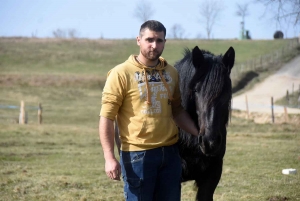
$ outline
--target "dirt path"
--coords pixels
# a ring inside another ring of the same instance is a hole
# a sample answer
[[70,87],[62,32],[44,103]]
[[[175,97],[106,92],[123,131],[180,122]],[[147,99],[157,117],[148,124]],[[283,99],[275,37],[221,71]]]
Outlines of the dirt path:
[[[278,71],[273,75],[269,77],[262,82],[257,84],[250,90],[233,98],[232,108],[237,110],[246,111],[246,96],[247,94],[249,112],[267,113],[271,114],[271,97],[275,98],[274,99],[274,103],[278,99],[285,97],[287,89],[291,93],[293,89],[293,83],[294,85],[294,91],[299,90],[300,82],[300,56],[298,56],[285,65]],[[284,113],[284,108],[281,106],[274,105],[274,113]],[[288,108],[287,110],[289,114],[300,114],[300,109]]]

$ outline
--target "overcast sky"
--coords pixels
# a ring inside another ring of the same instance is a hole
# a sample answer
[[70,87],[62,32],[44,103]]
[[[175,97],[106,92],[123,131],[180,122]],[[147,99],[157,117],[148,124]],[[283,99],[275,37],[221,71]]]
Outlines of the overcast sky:
[[[75,29],[77,33],[78,37],[87,38],[100,38],[100,37],[112,39],[133,38],[137,36],[142,21],[134,17],[136,4],[142,0],[0,0],[0,36],[11,37],[9,36],[44,37],[53,37],[53,31],[59,29],[66,30]],[[239,38],[241,28],[240,23],[243,19],[236,15],[237,7],[237,2],[242,3],[251,2],[248,8],[249,14],[245,19],[245,28],[250,31],[251,39],[273,39],[273,35],[276,30],[282,30],[287,38],[299,36],[300,32],[300,28],[294,28],[293,25],[282,27],[269,19],[273,16],[271,10],[266,10],[262,4],[255,3],[251,3],[253,0],[244,1],[236,0],[221,0],[223,10],[212,30],[211,38],[218,39],[230,39]],[[168,32],[174,24],[179,24],[184,29],[184,38],[207,38],[205,27],[205,21],[201,21],[201,16],[199,12],[202,0],[148,0],[154,12],[152,18],[162,22],[165,26]]]

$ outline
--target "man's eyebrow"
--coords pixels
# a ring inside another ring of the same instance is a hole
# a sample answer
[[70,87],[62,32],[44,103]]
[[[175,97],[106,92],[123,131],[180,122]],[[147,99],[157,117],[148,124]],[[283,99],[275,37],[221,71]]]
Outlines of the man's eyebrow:
[[[154,37],[148,37],[144,40],[154,40]],[[164,39],[160,38],[155,39],[158,41],[164,41]]]

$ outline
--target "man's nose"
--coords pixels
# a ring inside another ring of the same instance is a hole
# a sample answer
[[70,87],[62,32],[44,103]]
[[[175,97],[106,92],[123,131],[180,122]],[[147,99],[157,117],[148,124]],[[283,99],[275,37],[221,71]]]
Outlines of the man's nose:
[[152,43],[152,47],[154,50],[157,46],[157,43],[155,42]]

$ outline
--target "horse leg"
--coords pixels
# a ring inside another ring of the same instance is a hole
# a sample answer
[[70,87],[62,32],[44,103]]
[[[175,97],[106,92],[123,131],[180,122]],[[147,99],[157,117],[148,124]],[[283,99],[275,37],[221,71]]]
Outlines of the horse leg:
[[216,188],[220,180],[222,172],[222,168],[223,162],[222,160],[218,161],[218,162],[213,164],[209,169],[204,172],[203,173],[200,178],[196,180],[196,184],[198,188],[197,194],[196,197],[196,201],[213,201],[213,195]]

